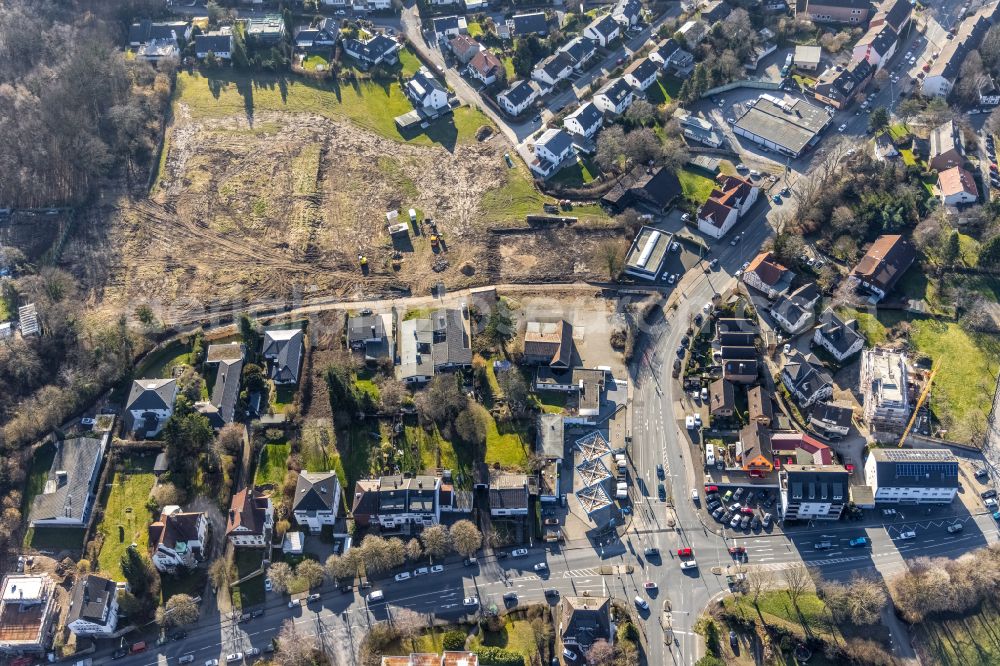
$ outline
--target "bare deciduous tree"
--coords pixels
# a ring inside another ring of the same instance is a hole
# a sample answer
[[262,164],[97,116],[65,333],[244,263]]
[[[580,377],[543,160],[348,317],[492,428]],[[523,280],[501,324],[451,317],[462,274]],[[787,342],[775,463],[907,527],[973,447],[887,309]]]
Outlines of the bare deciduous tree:
[[421,535],[424,550],[430,557],[439,559],[444,557],[449,551],[451,547],[451,539],[447,527],[442,525],[435,525],[424,529]]
[[311,559],[304,559],[296,565],[295,573],[297,578],[304,580],[308,583],[308,587],[312,588],[317,587],[322,584],[325,574],[323,567],[319,562]]
[[746,575],[746,583],[747,589],[752,598],[755,605],[756,605],[761,595],[772,588],[774,579],[773,572],[759,567],[754,567],[749,569]]
[[604,639],[599,639],[592,644],[586,655],[587,664],[593,666],[608,666],[614,661],[614,647]]
[[392,623],[401,641],[410,640],[412,649],[416,649],[414,641],[421,631],[428,623],[425,617],[409,608],[401,608],[394,611],[392,617]]
[[423,549],[420,542],[417,538],[412,538],[405,544],[405,549],[406,559],[412,562],[415,562],[419,560],[423,557]]
[[279,666],[314,666],[318,645],[315,634],[308,634],[298,631],[292,620],[286,620],[283,625],[277,637],[277,646],[274,656],[274,665]]
[[286,562],[277,562],[270,565],[268,572],[268,576],[272,582],[273,590],[280,594],[286,592],[290,583],[294,577],[291,567]]
[[797,605],[798,598],[811,586],[811,581],[809,573],[806,567],[802,566],[796,566],[787,568],[782,571],[782,576],[787,586],[788,592],[792,600],[793,604]]
[[466,520],[462,520],[457,522],[451,527],[450,531],[453,547],[457,553],[465,557],[469,557],[473,555],[478,551],[482,544],[482,535],[479,529],[470,521]]
[[164,627],[173,626],[182,626],[192,624],[198,620],[199,614],[199,606],[192,597],[186,594],[180,593],[170,597],[164,606],[159,607],[156,612],[156,620],[159,625]]

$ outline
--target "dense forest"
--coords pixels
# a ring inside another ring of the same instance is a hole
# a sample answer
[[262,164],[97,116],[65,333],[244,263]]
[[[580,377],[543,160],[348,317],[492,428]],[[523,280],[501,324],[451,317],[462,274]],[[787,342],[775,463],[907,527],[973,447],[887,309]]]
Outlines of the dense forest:
[[[0,174],[0,207],[27,207],[76,204],[89,200],[106,176],[140,177],[141,183],[155,148],[162,112],[170,92],[170,64],[159,73],[146,62],[127,59],[117,45],[125,28],[125,18],[137,9],[132,2],[85,3],[14,0],[0,4]],[[164,3],[142,3],[152,10]]]

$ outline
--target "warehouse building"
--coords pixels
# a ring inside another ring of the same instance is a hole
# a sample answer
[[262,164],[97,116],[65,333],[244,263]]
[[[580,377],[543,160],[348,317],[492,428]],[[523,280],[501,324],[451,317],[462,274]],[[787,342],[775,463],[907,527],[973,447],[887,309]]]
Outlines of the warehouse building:
[[792,99],[781,99],[764,93],[733,126],[733,130],[736,135],[783,154],[798,157],[818,142],[819,134],[832,122],[832,116],[823,109],[802,100]]

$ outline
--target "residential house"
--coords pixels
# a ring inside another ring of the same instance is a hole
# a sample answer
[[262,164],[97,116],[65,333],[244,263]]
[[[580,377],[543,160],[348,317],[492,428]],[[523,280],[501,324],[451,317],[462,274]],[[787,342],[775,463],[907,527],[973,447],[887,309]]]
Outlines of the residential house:
[[859,382],[859,388],[862,394],[863,420],[872,432],[893,435],[903,432],[910,419],[912,408],[910,397],[909,375],[905,354],[889,348],[872,348],[862,352]]
[[787,464],[805,464],[826,465],[834,463],[833,452],[830,447],[806,434],[792,431],[793,432],[775,432],[771,434],[771,445],[776,466],[781,466],[783,456],[785,457],[783,462]]
[[879,26],[871,26],[853,48],[852,59],[856,61],[865,60],[874,67],[877,72],[885,66],[896,52],[898,40],[898,33],[890,25],[884,24]]
[[[46,573],[35,575],[8,574],[3,579],[0,600],[0,654],[13,655],[40,655],[48,650],[52,643],[55,622],[60,614],[55,583]],[[29,658],[21,663],[33,663]]]
[[881,161],[885,161],[899,157],[900,153],[896,147],[888,133],[884,133],[877,136],[873,141],[873,146],[874,156]]
[[636,236],[626,256],[623,271],[626,274],[641,278],[654,279],[659,275],[669,251],[673,236],[669,233],[652,227],[643,226]]
[[658,64],[649,58],[645,58],[634,63],[626,69],[623,77],[625,81],[635,89],[640,91],[644,91],[650,87],[656,81],[660,69]]
[[399,331],[400,363],[397,367],[397,374],[400,380],[407,384],[423,384],[430,380],[434,373],[434,361],[433,352],[434,334],[433,325],[430,319],[422,318],[401,321]]
[[816,520],[831,521],[838,520],[849,500],[849,473],[843,466],[830,464],[814,465],[793,465],[785,465],[779,474],[780,512],[784,521],[797,520]]
[[793,63],[797,70],[811,71],[815,71],[818,67],[821,61],[822,50],[820,46],[806,45],[796,45],[794,50]]
[[559,50],[567,54],[574,61],[574,69],[579,72],[583,70],[596,53],[596,48],[593,41],[581,36],[577,36],[562,46]]
[[815,319],[814,309],[822,294],[815,283],[809,282],[787,295],[780,295],[771,306],[770,313],[775,320],[784,331],[792,335],[796,335],[810,326]]
[[521,37],[533,34],[544,37],[548,34],[549,28],[544,12],[535,12],[524,14],[517,14],[506,20],[511,37]]
[[183,512],[179,506],[169,505],[162,509],[159,519],[149,525],[148,532],[152,563],[160,572],[175,572],[179,567],[189,569],[194,567],[205,558],[205,551],[208,541],[209,522],[204,512]]
[[562,619],[559,637],[564,651],[574,655],[573,661],[583,663],[585,655],[596,641],[601,640],[613,643],[615,638],[611,617],[611,601],[609,597],[586,596],[564,596],[560,602],[560,615]]
[[654,48],[650,53],[648,57],[661,65],[665,69],[667,65],[674,53],[680,49],[680,45],[673,38],[669,38]]
[[540,61],[534,68],[531,76],[533,80],[537,81],[547,88],[551,88],[561,81],[569,77],[574,72],[574,62],[569,55],[558,50],[557,52]]
[[467,21],[465,16],[447,16],[443,17],[434,18],[432,23],[434,32],[438,40],[444,40],[462,34],[468,34],[468,30]]
[[355,315],[347,318],[347,343],[352,350],[363,351],[366,360],[375,360],[384,358],[393,359],[394,355],[393,319],[391,314],[385,313],[381,314]]
[[270,378],[277,384],[297,384],[304,354],[304,330],[297,328],[289,329],[266,329],[264,333],[262,356],[270,362]]
[[650,53],[649,57],[655,62],[659,62],[664,70],[669,70],[679,77],[686,77],[693,71],[695,60],[693,54],[685,50],[673,39],[668,39]]
[[[311,39],[311,44],[302,44],[302,48],[310,48],[333,47],[340,39],[340,22],[333,18],[324,18],[316,22],[312,28],[301,30],[304,35],[303,43],[306,39]],[[299,46],[299,33],[296,36],[296,42]]]
[[274,517],[274,509],[269,497],[260,494],[251,487],[247,487],[233,495],[227,519],[226,538],[236,547],[265,547],[269,544],[273,527]]
[[621,35],[621,25],[609,14],[605,14],[596,18],[584,28],[583,36],[591,40],[602,47],[606,47]]
[[529,503],[528,477],[523,474],[514,474],[503,472],[495,473],[491,469],[489,485],[489,498],[490,514],[492,518],[519,516],[527,516]]
[[725,19],[732,13],[732,7],[723,0],[711,0],[703,6],[700,12],[700,19],[708,25],[712,26],[716,23]]
[[871,488],[876,504],[950,504],[956,496],[960,484],[959,475],[959,460],[949,449],[936,449],[872,448],[869,453],[864,466],[866,484]]
[[771,427],[774,421],[771,394],[763,387],[758,385],[748,389],[747,393],[748,401],[748,418],[750,422],[755,422],[767,427]]
[[869,27],[879,27],[884,25],[890,27],[898,34],[902,34],[907,27],[911,19],[913,10],[913,4],[907,0],[887,0],[876,6],[876,11],[869,22]]
[[427,382],[435,373],[457,368],[470,367],[472,358],[470,329],[466,311],[455,309],[441,309],[432,313],[431,317],[412,319],[401,322],[399,335],[400,361],[397,371],[399,378],[406,384],[421,384]]
[[389,65],[395,64],[398,60],[398,54],[400,47],[398,42],[380,33],[364,41],[352,38],[344,39],[342,45],[343,51],[366,67],[374,66],[384,62]]
[[561,129],[549,128],[534,142],[533,149],[535,158],[529,166],[536,176],[543,178],[547,178],[557,172],[566,160],[575,155],[573,148],[573,140],[570,134]]
[[55,442],[56,452],[48,474],[40,493],[33,497],[28,516],[29,525],[33,527],[83,527],[87,525],[97,492],[97,485],[109,434],[102,438],[74,438]]
[[813,331],[813,343],[824,349],[840,363],[861,351],[864,343],[864,338],[860,331],[856,320],[843,321],[832,308],[827,308],[821,316],[819,324]]
[[419,475],[408,478],[399,475],[382,477],[375,479],[362,479],[357,482],[352,511],[356,523],[361,526],[378,525],[385,529],[392,529],[431,526],[440,523],[440,510],[439,493],[442,480],[438,477]]
[[603,115],[596,105],[588,101],[582,105],[576,110],[564,118],[563,125],[565,129],[575,134],[591,139],[603,125]]
[[623,114],[633,102],[634,98],[634,92],[631,86],[622,78],[618,78],[613,80],[600,89],[593,97],[593,103],[600,109],[606,113],[611,113],[619,115]]
[[239,398],[245,347],[239,343],[213,344],[208,347],[205,365],[215,366],[215,378],[208,403],[196,403],[196,408],[208,417],[214,428],[220,428],[234,420],[237,402]]
[[178,389],[176,379],[139,379],[133,381],[123,416],[123,433],[141,438],[145,437],[149,438],[157,436],[172,415]]
[[535,100],[539,97],[540,91],[537,84],[533,85],[527,81],[522,80],[513,82],[508,89],[502,92],[497,96],[497,100],[501,107],[508,113],[513,116],[517,116],[526,111]]
[[233,37],[231,28],[224,27],[217,31],[201,34],[195,36],[195,54],[198,59],[206,59],[211,52],[217,58],[221,60],[230,60],[233,44]]
[[535,451],[545,459],[545,465],[539,471],[539,501],[544,502],[554,502],[559,501],[561,494],[560,482],[562,461],[565,454],[565,426],[562,414],[539,413],[536,431],[536,440]]
[[743,280],[747,285],[763,293],[770,299],[775,299],[789,290],[794,274],[788,269],[779,263],[771,252],[762,252],[753,259],[744,271]]
[[483,48],[481,44],[467,34],[460,34],[451,38],[449,45],[452,52],[460,63],[467,64],[472,58],[477,53]]
[[719,174],[716,178],[717,188],[712,191],[709,198],[697,214],[698,230],[716,239],[721,238],[730,231],[740,218],[754,205],[759,195],[760,188],[747,179],[734,175]]
[[820,101],[837,109],[845,109],[860,97],[874,74],[876,68],[867,60],[856,60],[845,67],[837,66],[828,68],[817,80],[813,88],[815,98]]
[[486,11],[488,8],[488,4],[487,0],[462,0],[467,13]]
[[[701,143],[711,148],[721,148],[725,140],[724,135],[718,131],[711,120],[690,114],[678,108],[673,115],[677,120],[684,137],[691,142]],[[689,162],[693,164],[700,160],[717,161],[717,158],[713,158],[706,155],[699,155]],[[717,229],[714,225],[705,228],[705,232],[717,233]],[[711,171],[717,170],[715,165],[707,168]]]
[[849,406],[844,406],[826,402],[817,402],[813,406],[808,419],[810,426],[819,431],[828,439],[839,439],[849,434],[853,416],[853,409]]
[[678,28],[677,32],[684,41],[687,47],[693,50],[703,41],[708,34],[709,30],[709,26],[704,22],[698,19],[692,19],[687,21]]
[[[383,656],[381,666],[479,666],[478,653],[466,651],[449,651],[445,650],[440,656],[436,653],[412,653],[407,656]],[[465,0],[467,8],[473,0]]]
[[404,89],[407,96],[411,101],[415,109],[423,110],[429,114],[436,114],[449,107],[448,90],[434,77],[426,66],[421,66],[406,83]]
[[767,476],[774,470],[773,456],[770,431],[758,422],[752,422],[742,428],[740,432],[740,438],[736,446],[736,461],[750,478],[759,478]]
[[341,488],[336,472],[332,470],[325,472],[299,472],[291,511],[299,527],[308,528],[311,533],[319,533],[323,526],[334,526],[341,503]]
[[987,31],[997,20],[1000,7],[996,2],[984,6],[969,16],[955,29],[944,33],[944,39],[938,40],[930,34],[931,30],[924,30],[928,35],[928,43],[935,43],[939,48],[939,57],[933,61],[922,83],[921,90],[925,96],[947,96],[959,77],[962,65],[970,52],[978,48]]
[[972,174],[961,167],[956,166],[939,172],[936,186],[939,197],[943,204],[951,206],[965,204],[977,203],[979,197],[977,185]]
[[526,326],[523,345],[523,363],[533,365],[546,365],[556,368],[567,369],[572,366],[574,349],[572,325],[561,319],[555,322],[549,322],[529,321]]
[[486,85],[490,85],[497,81],[500,74],[504,72],[504,68],[503,64],[497,56],[490,50],[483,48],[478,51],[472,58],[469,63],[469,71],[471,75],[479,80]]
[[888,294],[914,261],[916,254],[912,244],[899,235],[883,235],[876,239],[860,262],[853,269],[847,281],[856,288],[860,288],[871,294],[870,300],[876,303]]
[[940,172],[954,167],[963,166],[965,162],[964,144],[960,127],[953,119],[948,121],[932,130],[929,137],[929,144],[928,167]]
[[803,18],[820,23],[844,23],[854,25],[862,25],[867,22],[871,8],[870,0],[798,0],[795,4],[795,14],[797,18]]
[[282,40],[285,34],[285,26],[281,14],[267,14],[262,16],[253,16],[245,20],[245,26],[246,38],[249,43],[265,46],[275,46]]
[[128,34],[128,43],[130,47],[136,48],[151,42],[168,42],[178,45],[191,39],[193,27],[191,23],[180,21],[156,22],[146,19],[131,24]]
[[64,620],[65,625],[76,637],[95,637],[106,638],[114,635],[117,625],[119,607],[117,585],[115,581],[96,574],[88,574],[75,582],[70,595],[70,605]]
[[618,0],[614,6],[611,13],[612,18],[621,25],[622,29],[626,30],[637,25],[640,21],[642,17],[642,6],[640,0]]
[[640,205],[660,211],[664,210],[674,202],[682,193],[681,184],[674,170],[661,167],[651,168],[635,166],[617,181],[615,185],[603,195],[601,200],[616,212],[632,205]]
[[472,362],[471,335],[468,309],[443,308],[434,311],[431,316],[433,327],[433,355],[435,372],[471,367]]
[[812,354],[804,356],[799,351],[793,351],[790,355],[781,372],[782,383],[796,401],[800,407],[805,408],[810,406],[819,400],[832,397],[833,388],[833,380]]
[[593,417],[599,416],[601,411],[602,397],[605,387],[606,371],[601,369],[576,368],[562,370],[548,366],[541,366],[536,370],[534,386],[536,391],[545,391],[550,390],[576,394],[577,413],[575,417],[565,416],[566,423],[593,425]]
[[735,411],[735,393],[733,384],[725,379],[721,378],[712,382],[709,387],[710,402],[709,403],[709,412],[712,418],[731,418]]
[[758,378],[760,366],[757,350],[754,346],[722,346],[720,352],[723,371],[722,377],[731,382],[741,384],[750,384],[756,382]]

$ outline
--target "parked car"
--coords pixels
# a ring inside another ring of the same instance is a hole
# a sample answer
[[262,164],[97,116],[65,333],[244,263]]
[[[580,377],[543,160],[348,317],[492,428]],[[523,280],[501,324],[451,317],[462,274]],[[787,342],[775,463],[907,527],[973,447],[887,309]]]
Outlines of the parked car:
[[655,582],[651,581],[646,581],[644,584],[644,588],[648,590],[655,590],[657,589],[657,585]]
[[122,658],[128,655],[128,649],[123,647],[117,649],[112,653],[111,658],[114,660]]
[[270,592],[273,590],[273,586],[272,582],[270,578],[265,578],[264,583],[265,591]]
[[743,515],[740,524],[740,529],[745,530],[749,527],[751,517],[747,515]]
[[517,596],[516,592],[508,592],[503,595],[503,599],[505,603],[511,603],[516,604],[518,600],[518,596]]
[[522,557],[528,555],[528,550],[524,548],[514,550],[510,553],[512,557]]
[[440,573],[444,571],[444,569],[443,565],[434,565],[430,567],[430,572],[433,573]]
[[647,558],[650,557],[659,557],[660,553],[659,549],[654,547],[649,547],[644,549],[644,554]]
[[712,515],[717,521],[724,514],[725,510],[721,505],[712,510]]
[[695,560],[688,560],[681,562],[680,567],[683,570],[692,569],[697,567],[697,564]]
[[413,571],[413,576],[419,576],[429,574],[429,568],[427,567],[422,567],[418,568]]
[[765,528],[769,527],[772,521],[772,514],[770,513],[765,513],[764,517],[763,518],[762,523]]
[[753,516],[751,522],[750,526],[752,530],[758,530],[761,526],[761,522],[759,516]]
[[745,506],[741,508],[740,513],[741,513],[746,516],[752,516],[754,513],[754,509],[748,506]]
[[705,485],[704,490],[706,494],[716,493],[720,492],[718,486],[714,485]]
[[311,602],[320,600],[322,596],[318,593],[313,593],[315,594],[310,594],[307,599],[307,602]]
[[195,658],[193,653],[189,653],[178,658],[178,664],[184,664],[193,663]]
[[641,597],[637,595],[634,599],[635,604],[638,608],[643,609],[648,609],[648,603]]
[[401,572],[394,577],[395,582],[400,582],[408,580],[411,578],[410,572]]
[[658,483],[658,496],[661,501],[666,501],[666,494],[665,487],[663,483]]
[[[301,599],[293,599],[295,600],[290,600],[288,603],[288,608],[293,608],[301,605]],[[398,576],[397,575],[397,580],[399,580]]]
[[237,662],[242,661],[244,656],[242,652],[234,652],[236,653],[231,653],[226,656],[226,663],[233,663]]
[[538,571],[544,571],[548,569],[547,564],[544,562],[539,562],[541,563],[537,563],[533,566],[533,570]]
[[689,547],[682,547],[677,550],[677,555],[680,557],[688,557],[692,556],[693,550]]
[[737,546],[735,547],[731,547],[728,549],[731,556],[735,557],[740,558],[746,555],[746,548],[743,546]]
[[741,519],[741,515],[739,514],[735,514],[732,519],[730,523],[729,523],[731,528],[736,529],[739,524]]
[[463,560],[463,564],[464,566],[469,567],[474,566],[478,562],[477,558],[473,557],[470,557]]
[[562,651],[563,658],[567,660],[575,662],[578,658],[577,653],[565,647],[564,647]]
[[981,499],[997,498],[997,491],[994,489],[990,489],[980,493]]
[[478,606],[479,602],[477,597],[466,597],[463,601],[463,605],[467,607],[473,607]]

